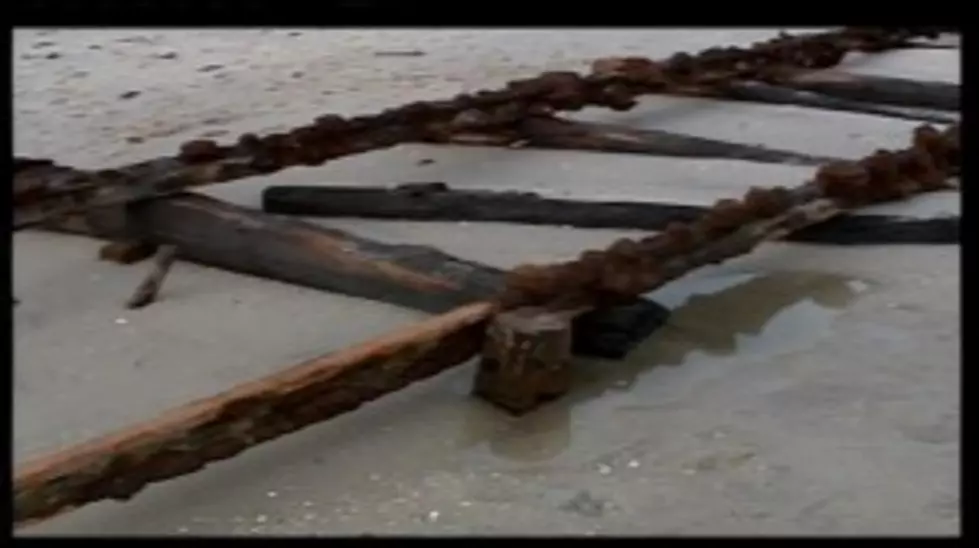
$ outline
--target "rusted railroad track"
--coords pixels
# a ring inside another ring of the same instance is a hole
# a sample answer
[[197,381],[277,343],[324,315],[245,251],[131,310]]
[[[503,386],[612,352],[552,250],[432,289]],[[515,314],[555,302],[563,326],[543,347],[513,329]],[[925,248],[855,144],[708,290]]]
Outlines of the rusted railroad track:
[[747,253],[759,243],[829,218],[849,208],[947,187],[946,179],[959,173],[961,154],[957,127],[942,133],[924,126],[916,131],[912,148],[895,152],[879,152],[859,162],[830,165],[820,170],[815,181],[793,189],[752,190],[742,201],[722,201],[699,221],[671,226],[664,234],[635,242],[623,240],[604,251],[586,251],[580,260],[564,264],[518,268],[513,272],[509,290],[499,301],[472,304],[388,336],[311,361],[170,412],[156,420],[25,465],[15,476],[15,522],[38,519],[71,507],[106,498],[127,499],[148,484],[192,472],[213,461],[226,459],[252,446],[353,409],[388,392],[470,359],[480,351],[486,322],[497,310],[543,304],[557,311],[578,309],[654,288],[700,266]]
[[[805,78],[810,71],[836,66],[849,51],[874,52],[900,47],[913,38],[937,36],[934,29],[868,29],[858,28],[801,36],[783,36],[745,48],[712,48],[693,56],[681,53],[663,61],[635,58],[596,62],[592,73],[554,72],[509,83],[505,89],[481,91],[442,101],[420,101],[374,115],[349,118],[333,115],[320,116],[313,124],[261,137],[251,134],[240,135],[236,144],[222,146],[212,141],[196,140],[185,143],[177,157],[160,158],[118,168],[85,173],[61,167],[47,160],[15,159],[15,229],[37,224],[49,216],[102,204],[123,203],[165,195],[208,184],[273,173],[294,165],[318,166],[331,159],[416,141],[449,142],[456,134],[500,130],[531,116],[549,116],[558,111],[576,111],[590,105],[625,111],[635,106],[637,97],[648,94],[725,95],[724,87],[748,80],[775,84],[815,85],[820,79]],[[861,79],[851,76],[830,78],[837,87]]]
[[[578,260],[557,264],[519,267],[498,280],[472,263],[457,262],[453,275],[432,273],[431,263],[458,261],[446,256],[421,260],[416,256],[377,260],[355,250],[317,262],[325,269],[355,268],[339,291],[379,294],[353,287],[355,281],[399,287],[419,300],[449,295],[434,311],[470,303],[398,332],[319,358],[174,410],[154,420],[22,465],[14,474],[15,522],[21,525],[102,499],[127,499],[151,483],[187,474],[258,444],[344,412],[483,353],[485,357],[477,390],[518,412],[567,390],[565,365],[571,320],[593,310],[609,310],[696,268],[749,252],[753,247],[862,206],[949,187],[949,178],[958,176],[962,158],[957,125],[942,131],[924,126],[915,131],[910,148],[893,152],[880,151],[859,161],[831,161],[818,170],[813,180],[794,188],[753,189],[741,200],[722,200],[698,220],[670,225],[662,234],[635,241],[622,239],[606,250],[585,251]],[[14,199],[23,220],[116,239],[137,236],[154,244],[171,244],[175,233],[167,215],[194,213],[219,228],[259,214],[183,193],[186,188],[280,169],[414,140],[450,141],[447,134],[514,129],[514,121],[593,103],[624,109],[640,94],[654,92],[698,93],[738,79],[778,82],[789,72],[835,65],[846,51],[887,49],[932,31],[849,30],[815,36],[782,38],[744,50],[709,50],[696,58],[677,56],[665,64],[629,59],[598,63],[592,76],[548,75],[532,80],[539,89],[512,84],[507,92],[486,92],[457,103],[393,110],[365,122],[331,120],[333,133],[309,127],[228,147],[200,143],[185,145],[183,155],[111,171],[83,172],[41,161],[15,160]],[[286,232],[299,243],[325,238],[348,242],[353,236],[283,221],[254,229]],[[533,344],[546,334],[547,359],[499,347],[498,335],[487,338],[487,333],[517,333]],[[101,204],[143,202],[108,220],[92,214]],[[511,360],[542,369],[522,376],[507,366]],[[71,211],[86,213],[60,221],[53,218]],[[501,381],[520,401],[498,392]],[[474,284],[474,273],[488,277]],[[196,242],[185,232],[183,244]],[[361,248],[375,244],[358,239]]]

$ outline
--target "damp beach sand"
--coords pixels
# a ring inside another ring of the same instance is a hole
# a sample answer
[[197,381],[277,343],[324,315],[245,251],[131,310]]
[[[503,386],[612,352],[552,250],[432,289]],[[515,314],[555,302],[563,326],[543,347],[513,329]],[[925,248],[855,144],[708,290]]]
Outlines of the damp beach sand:
[[[621,362],[580,361],[573,393],[524,417],[512,418],[469,396],[474,364],[467,364],[359,409],[184,477],[151,487],[129,502],[100,502],[17,532],[23,535],[328,535],[390,534],[761,535],[952,535],[959,531],[960,339],[959,247],[954,245],[837,247],[777,243],[735,261],[698,271],[651,294],[675,311],[668,324]],[[17,30],[14,34],[14,153],[85,167],[106,167],[172,152],[184,140],[278,131],[328,112],[363,113],[418,99],[445,97],[551,69],[582,69],[595,57],[626,54],[655,57],[772,37],[778,29],[724,30],[507,31],[197,30]],[[126,267],[96,260],[99,241],[27,230],[14,236],[14,455],[17,462],[120,428],[169,408],[423,318],[413,311],[178,262],[157,302],[143,310],[126,310],[124,301],[145,275],[146,265]],[[813,169],[749,163],[574,152],[410,145],[216,187],[206,192],[241,205],[258,206],[262,189],[271,184],[389,185],[414,181],[443,181],[454,187],[525,190],[581,199],[641,199],[699,204],[742,194],[749,186],[799,185]],[[841,112],[653,97],[629,113],[586,110],[579,117],[747,142],[817,154],[853,157],[905,144],[914,122]],[[377,240],[433,245],[455,255],[503,267],[562,258],[636,232],[468,223],[415,223],[340,219],[317,221]],[[948,50],[907,50],[847,61],[847,70],[958,83],[959,54]],[[922,217],[959,212],[958,194],[943,193],[877,209]]]

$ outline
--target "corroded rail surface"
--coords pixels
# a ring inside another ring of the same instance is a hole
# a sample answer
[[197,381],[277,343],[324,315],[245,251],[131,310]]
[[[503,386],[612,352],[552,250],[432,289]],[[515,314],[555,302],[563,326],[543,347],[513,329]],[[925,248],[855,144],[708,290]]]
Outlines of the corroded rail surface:
[[913,38],[938,36],[934,28],[847,28],[842,30],[799,36],[785,35],[747,47],[711,48],[692,56],[683,52],[661,61],[638,58],[595,63],[591,73],[549,72],[533,78],[511,81],[504,89],[478,91],[439,101],[420,101],[374,114],[347,118],[330,114],[285,133],[275,133],[260,137],[250,133],[242,134],[233,145],[220,145],[212,141],[194,140],[183,144],[177,156],[158,158],[113,169],[82,171],[58,165],[50,160],[14,158],[15,229],[39,224],[49,217],[107,204],[119,204],[178,192],[184,189],[276,172],[294,165],[318,166],[332,159],[414,141],[448,142],[453,134],[502,127],[530,116],[546,116],[558,111],[575,111],[592,105],[627,111],[635,105],[638,96],[659,93],[697,93],[747,79],[775,84],[807,71],[837,66],[847,53],[855,51],[873,52],[901,47]]

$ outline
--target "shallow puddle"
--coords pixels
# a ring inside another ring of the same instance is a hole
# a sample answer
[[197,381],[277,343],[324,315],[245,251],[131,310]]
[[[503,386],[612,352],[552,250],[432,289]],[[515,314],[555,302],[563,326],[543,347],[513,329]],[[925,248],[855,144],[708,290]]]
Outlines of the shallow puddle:
[[646,393],[643,376],[659,366],[682,366],[686,385],[720,374],[734,362],[757,361],[811,348],[827,336],[834,319],[871,287],[867,282],[843,276],[808,272],[776,272],[772,273],[729,273],[698,277],[680,281],[648,295],[673,311],[667,324],[620,362],[584,360],[576,364],[576,386],[570,394],[523,417],[510,417],[484,404],[474,404],[468,409],[460,445],[468,449],[484,445],[494,457],[528,463],[548,461],[568,449],[571,443],[573,427],[572,415],[575,408],[609,398],[634,398],[635,407],[645,407],[657,397]]

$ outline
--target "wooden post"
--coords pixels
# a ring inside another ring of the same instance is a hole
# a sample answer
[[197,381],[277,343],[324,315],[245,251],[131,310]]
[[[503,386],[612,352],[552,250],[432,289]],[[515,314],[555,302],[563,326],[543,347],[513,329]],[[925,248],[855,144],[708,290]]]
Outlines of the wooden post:
[[484,344],[483,353],[474,383],[473,393],[478,396],[514,414],[522,414],[534,408],[541,402],[561,396],[570,388],[571,380],[570,362],[572,347],[571,315],[566,312],[562,313],[550,312],[534,308],[523,308],[501,313],[490,322]]

